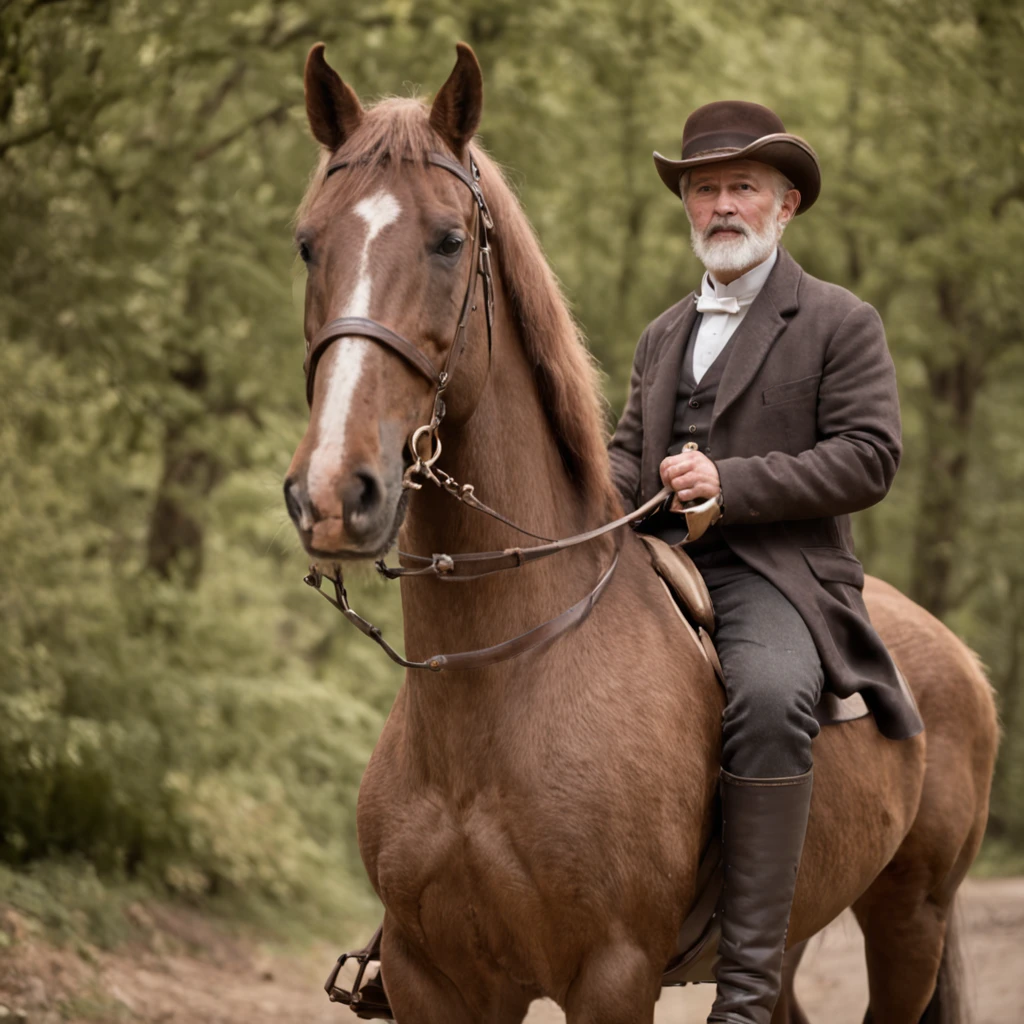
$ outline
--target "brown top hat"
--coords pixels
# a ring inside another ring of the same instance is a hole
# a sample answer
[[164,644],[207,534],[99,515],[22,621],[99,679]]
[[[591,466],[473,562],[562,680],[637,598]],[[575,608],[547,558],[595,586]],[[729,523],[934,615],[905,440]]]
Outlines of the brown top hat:
[[668,188],[678,196],[680,179],[685,170],[702,165],[740,159],[756,160],[774,167],[787,177],[801,194],[801,201],[796,213],[803,213],[814,203],[820,193],[821,177],[817,157],[812,147],[800,137],[786,133],[782,120],[770,109],[759,104],[741,101],[718,101],[701,106],[690,115],[684,126],[681,159],[671,160],[654,151],[653,157],[660,176]]

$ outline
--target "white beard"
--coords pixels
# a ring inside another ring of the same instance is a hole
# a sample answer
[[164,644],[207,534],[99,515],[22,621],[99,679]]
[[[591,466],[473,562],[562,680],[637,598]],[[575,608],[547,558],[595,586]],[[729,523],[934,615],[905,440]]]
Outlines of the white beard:
[[[691,221],[691,246],[696,256],[710,273],[734,273],[748,270],[761,263],[769,257],[781,238],[783,226],[778,223],[776,208],[775,215],[769,221],[762,233],[758,233],[738,218],[713,220],[704,233],[697,232]],[[718,236],[706,237],[706,231],[726,225],[742,233],[742,237],[726,240]]]

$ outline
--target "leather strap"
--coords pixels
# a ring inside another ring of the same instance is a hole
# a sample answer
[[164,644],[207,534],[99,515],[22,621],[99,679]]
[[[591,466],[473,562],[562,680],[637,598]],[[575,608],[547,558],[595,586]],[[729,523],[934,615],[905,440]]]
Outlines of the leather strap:
[[[494,225],[486,201],[479,184],[479,173],[471,153],[469,158],[470,162],[470,169],[468,170],[456,160],[440,152],[436,151],[427,155],[427,162],[443,169],[454,175],[467,186],[473,195],[479,209],[484,216],[486,225],[490,230]],[[325,175],[325,179],[337,171],[350,166],[350,160],[337,160],[328,165]]]
[[682,510],[687,526],[688,531],[687,535],[681,543],[688,543],[699,539],[713,525],[722,517],[722,507],[716,497],[689,505]]
[[377,643],[393,661],[404,667],[432,671],[478,669],[507,660],[552,643],[563,634],[580,624],[588,617],[610,581],[618,563],[620,553],[616,552],[611,564],[591,592],[579,601],[555,617],[534,628],[496,645],[471,651],[434,655],[421,662],[409,661],[392,648],[384,639],[380,629],[361,617],[350,606],[340,573],[329,578],[336,592],[333,598],[321,589],[323,574],[313,565],[304,581],[341,612],[358,629]]
[[[429,557],[400,552],[400,556],[423,563],[420,568],[388,567],[381,560],[376,563],[378,571],[387,578],[394,578],[434,574],[442,579],[470,579],[523,565],[595,539],[645,517],[659,505],[673,492],[666,486],[641,507],[608,523],[589,531],[545,544],[528,547],[517,547],[500,550],[449,555],[441,553]],[[452,574],[458,565],[472,565],[495,562],[487,571],[472,576]]]
[[436,386],[441,386],[442,378],[429,359],[418,349],[403,337],[382,324],[364,317],[339,317],[324,326],[311,343],[304,366],[307,382],[307,402],[311,406],[317,365],[327,348],[341,337],[356,336],[372,339],[388,346]]

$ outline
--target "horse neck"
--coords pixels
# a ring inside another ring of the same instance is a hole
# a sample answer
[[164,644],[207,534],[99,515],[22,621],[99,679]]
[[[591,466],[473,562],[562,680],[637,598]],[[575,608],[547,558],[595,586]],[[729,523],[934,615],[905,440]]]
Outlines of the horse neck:
[[[587,501],[565,468],[522,347],[517,340],[506,342],[500,336],[513,333],[502,318],[495,325],[494,353],[483,394],[468,421],[461,425],[442,424],[443,453],[439,465],[461,484],[471,483],[480,499],[520,526],[551,539],[584,530],[603,522],[610,506],[608,500]],[[434,551],[487,550],[540,542],[458,502],[429,483],[412,498],[404,532],[406,541]]]
[[[586,500],[568,475],[539,396],[529,363],[514,329],[505,316],[496,319],[492,363],[481,399],[466,423],[443,432],[444,450],[439,464],[461,484],[472,483],[479,498],[521,526],[552,539],[588,530],[609,519],[611,499]],[[614,540],[605,538],[527,565],[475,581],[443,582],[429,577],[401,581],[407,657],[414,658],[490,646],[527,630],[559,614],[591,590],[611,561]],[[405,698],[409,713],[426,720],[412,735],[439,737],[445,722],[459,729],[481,729],[481,715],[499,726],[500,715],[521,713],[525,689],[558,684],[552,677],[552,658],[542,655],[519,659],[463,673],[409,670]],[[542,543],[462,504],[428,483],[413,496],[400,540],[401,549],[419,554],[485,551]],[[556,643],[560,652],[574,640],[571,632]]]

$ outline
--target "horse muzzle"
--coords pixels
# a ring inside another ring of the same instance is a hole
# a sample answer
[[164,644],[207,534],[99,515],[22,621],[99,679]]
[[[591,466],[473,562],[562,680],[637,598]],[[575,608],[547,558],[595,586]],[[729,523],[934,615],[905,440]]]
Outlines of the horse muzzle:
[[318,558],[341,560],[376,558],[384,555],[391,546],[404,517],[405,504],[400,478],[394,482],[385,481],[375,469],[369,466],[361,466],[351,472],[336,490],[339,508],[321,509],[311,499],[303,480],[289,477],[284,487],[286,507],[307,553]]

